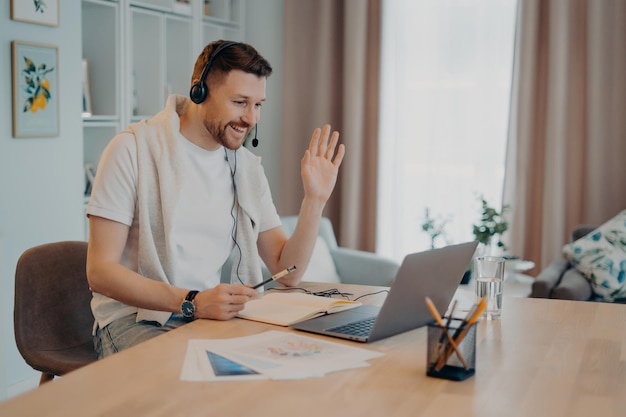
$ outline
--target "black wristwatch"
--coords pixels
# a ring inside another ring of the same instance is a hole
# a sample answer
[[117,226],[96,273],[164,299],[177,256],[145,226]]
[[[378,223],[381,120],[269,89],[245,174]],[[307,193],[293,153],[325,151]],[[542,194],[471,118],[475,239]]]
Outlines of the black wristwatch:
[[195,297],[199,291],[195,290],[191,290],[187,295],[184,301],[182,302],[180,307],[182,315],[187,318],[192,318],[194,314],[196,309],[193,301]]

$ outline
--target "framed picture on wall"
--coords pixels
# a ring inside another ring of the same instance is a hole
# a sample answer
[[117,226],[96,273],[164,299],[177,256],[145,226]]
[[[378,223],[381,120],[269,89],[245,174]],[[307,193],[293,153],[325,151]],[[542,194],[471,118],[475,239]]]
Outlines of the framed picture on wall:
[[11,0],[11,19],[13,20],[51,26],[59,26],[59,0]]
[[56,46],[17,41],[12,41],[12,76],[13,98],[13,136],[17,138],[36,137],[51,137],[59,135],[59,99],[58,76],[58,50]]

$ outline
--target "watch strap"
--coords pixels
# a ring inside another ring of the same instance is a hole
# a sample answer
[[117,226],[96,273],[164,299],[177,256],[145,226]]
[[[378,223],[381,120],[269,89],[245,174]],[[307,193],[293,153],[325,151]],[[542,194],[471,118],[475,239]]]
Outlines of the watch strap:
[[193,301],[193,300],[198,293],[200,291],[194,290],[190,290],[192,291],[189,291],[185,299],[187,301]]

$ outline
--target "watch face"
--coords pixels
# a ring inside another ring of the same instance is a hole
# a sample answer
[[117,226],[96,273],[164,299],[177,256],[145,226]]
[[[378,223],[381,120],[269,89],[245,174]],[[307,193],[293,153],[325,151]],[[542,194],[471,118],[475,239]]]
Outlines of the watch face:
[[185,300],[181,305],[181,311],[183,315],[183,316],[188,318],[193,317],[193,313],[195,312],[195,307],[193,303],[191,301]]

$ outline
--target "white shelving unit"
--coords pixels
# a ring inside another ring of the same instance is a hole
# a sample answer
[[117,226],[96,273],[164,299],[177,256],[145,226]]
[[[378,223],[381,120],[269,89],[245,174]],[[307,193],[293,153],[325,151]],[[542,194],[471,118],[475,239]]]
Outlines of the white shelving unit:
[[83,119],[84,163],[96,167],[102,152],[112,137],[131,123],[151,116],[161,110],[169,94],[188,94],[195,60],[207,43],[220,39],[240,41],[244,39],[244,0],[82,0],[82,22],[83,56],[88,62],[89,73],[88,77],[92,111],[92,115]]

